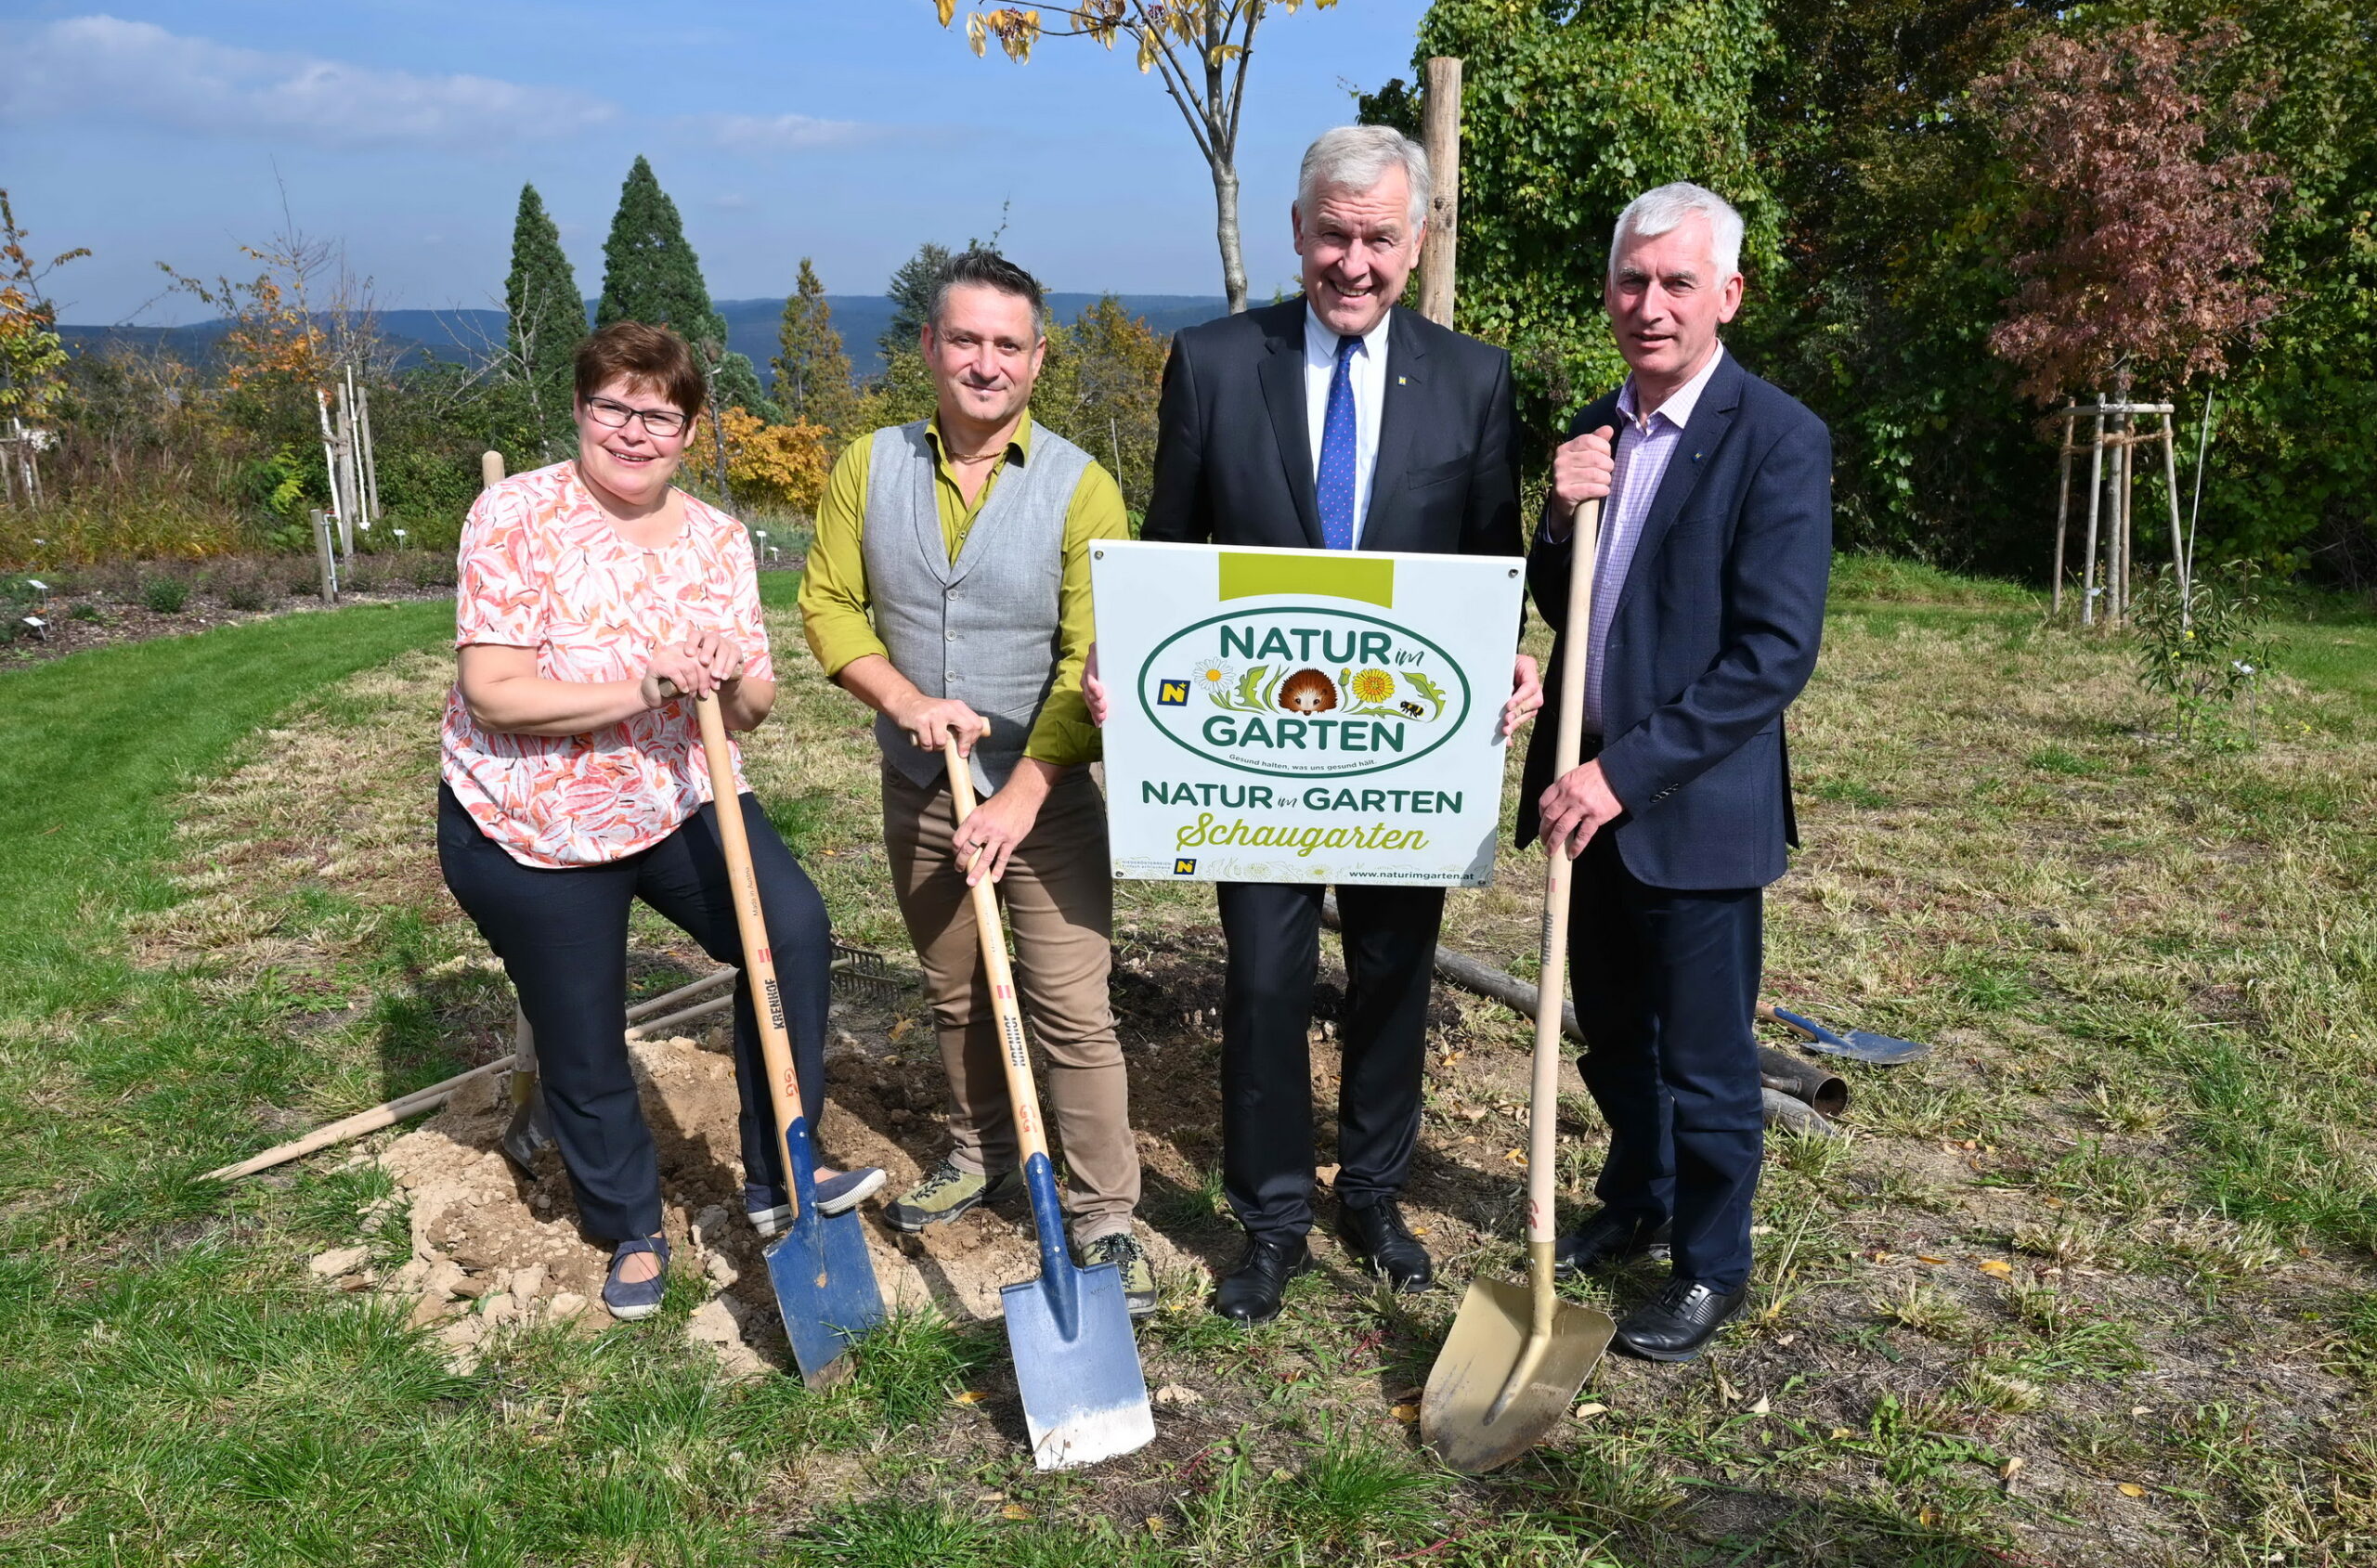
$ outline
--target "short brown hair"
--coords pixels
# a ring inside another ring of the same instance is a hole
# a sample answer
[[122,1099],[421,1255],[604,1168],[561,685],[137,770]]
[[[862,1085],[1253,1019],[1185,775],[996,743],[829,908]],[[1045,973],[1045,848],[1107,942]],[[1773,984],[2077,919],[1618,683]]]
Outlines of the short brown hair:
[[623,320],[600,329],[581,342],[574,356],[575,393],[580,401],[622,377],[637,387],[655,391],[691,419],[700,413],[706,401],[706,381],[688,345],[669,328]]

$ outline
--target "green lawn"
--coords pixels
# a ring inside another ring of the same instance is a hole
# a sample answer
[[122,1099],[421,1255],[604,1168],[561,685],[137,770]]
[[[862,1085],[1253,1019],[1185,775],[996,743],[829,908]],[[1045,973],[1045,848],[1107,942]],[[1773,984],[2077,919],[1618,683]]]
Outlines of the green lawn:
[[[310,1253],[359,1241],[399,1262],[411,1239],[383,1172],[334,1152],[227,1190],[196,1172],[487,1056],[504,1001],[418,856],[388,848],[427,811],[422,760],[451,612],[440,603],[292,616],[0,674],[0,1561],[35,1562],[1079,1564],[1634,1564],[2335,1563],[2377,1561],[2377,625],[2329,612],[2280,618],[2260,751],[2198,754],[2161,742],[2120,648],[2043,628],[2021,591],[1864,559],[1843,562],[1824,667],[1792,723],[1809,849],[1770,903],[1773,989],[1821,1013],[1941,1043],[1926,1064],[1857,1078],[1851,1144],[1777,1143],[1764,1186],[1758,1318],[1694,1368],[1604,1365],[1572,1431],[1498,1478],[1463,1482],[1432,1467],[1389,1408],[1431,1355],[1457,1296],[1377,1302],[1316,1276],[1274,1328],[1240,1335],[1190,1305],[1142,1334],[1151,1373],[1206,1390],[1200,1434],[1086,1475],[1044,1477],[955,1393],[997,1383],[1007,1352],[996,1330],[905,1318],[864,1349],[852,1383],[820,1396],[782,1377],[730,1383],[681,1333],[701,1283],[683,1277],[655,1325],[518,1331],[465,1374],[390,1308],[309,1277]],[[786,722],[750,751],[755,787],[800,838],[843,929],[895,950],[855,712],[784,644]],[[1498,1137],[1465,1136],[1524,1073],[1514,1019],[1462,1001],[1428,1102],[1434,1190],[1515,1191]],[[1215,965],[1208,908],[1180,890],[1129,888],[1124,947],[1202,987]],[[1508,963],[1528,950],[1539,860],[1513,856],[1501,886],[1460,904],[1459,940]],[[1212,1229],[1194,1162],[1148,1204],[1154,1225]],[[1516,1251],[1496,1233],[1457,1265],[1508,1272]],[[764,590],[781,641],[794,577],[771,573]],[[1561,1172],[1573,1200],[1592,1148],[1580,1137]]]

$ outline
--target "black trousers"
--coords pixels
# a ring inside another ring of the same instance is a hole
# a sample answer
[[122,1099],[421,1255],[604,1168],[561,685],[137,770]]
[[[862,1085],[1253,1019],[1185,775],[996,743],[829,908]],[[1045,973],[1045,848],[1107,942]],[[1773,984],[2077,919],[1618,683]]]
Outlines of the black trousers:
[[[1221,882],[1216,899],[1227,942],[1222,1079],[1225,1194],[1250,1236],[1300,1237],[1311,1228],[1315,1161],[1308,1033],[1318,961],[1322,887]],[[1349,991],[1339,1030],[1342,1061],[1336,1191],[1344,1205],[1358,1208],[1398,1195],[1408,1177],[1419,1131],[1426,1015],[1444,900],[1442,888],[1356,885],[1337,888]]]
[[1751,1206],[1762,1159],[1761,1095],[1751,1022],[1762,962],[1762,890],[1682,891],[1649,887],[1628,872],[1611,833],[1604,830],[1591,840],[1577,866],[1570,927],[1570,970],[1578,1018],[1588,1043],[1578,1068],[1611,1130],[1611,1147],[1595,1191],[1611,1212],[1672,1222],[1674,1274],[1731,1290],[1747,1279],[1751,1262]]
[[[720,963],[742,965],[742,951],[714,808],[707,804],[669,837],[647,849],[604,864],[554,870],[524,866],[485,836],[449,790],[440,785],[439,860],[447,885],[503,964],[535,1034],[540,1085],[587,1233],[611,1241],[653,1235],[661,1230],[662,1206],[656,1147],[643,1117],[623,1036],[629,913],[637,898],[684,930]],[[739,797],[786,1014],[805,1113],[813,1130],[822,1109],[831,955],[829,921],[821,897],[751,796]],[[747,978],[736,981],[734,1034],[745,1180],[779,1188],[786,1185],[784,1152],[774,1129]]]

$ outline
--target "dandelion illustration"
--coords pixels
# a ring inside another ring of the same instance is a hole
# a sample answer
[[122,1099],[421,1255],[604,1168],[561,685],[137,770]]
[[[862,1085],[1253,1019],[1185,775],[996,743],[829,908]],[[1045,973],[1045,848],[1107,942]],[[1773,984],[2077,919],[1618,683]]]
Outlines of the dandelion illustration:
[[1232,666],[1219,659],[1209,659],[1197,666],[1197,678],[1207,690],[1217,692],[1226,688],[1236,679],[1236,672]]
[[1350,683],[1350,693],[1357,701],[1368,706],[1375,706],[1391,700],[1396,693],[1396,683],[1393,673],[1378,668],[1366,668],[1356,672]]

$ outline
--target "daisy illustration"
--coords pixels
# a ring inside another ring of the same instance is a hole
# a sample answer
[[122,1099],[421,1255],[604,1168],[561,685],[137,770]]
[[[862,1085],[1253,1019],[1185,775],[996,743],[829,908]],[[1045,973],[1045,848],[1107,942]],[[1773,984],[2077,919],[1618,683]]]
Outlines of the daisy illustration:
[[1349,689],[1355,700],[1366,706],[1378,706],[1395,697],[1396,687],[1395,676],[1386,670],[1378,668],[1366,668],[1354,673]]
[[1210,691],[1217,692],[1228,687],[1235,679],[1237,672],[1227,662],[1215,658],[1210,658],[1198,665],[1196,671],[1198,680]]

